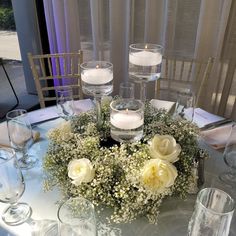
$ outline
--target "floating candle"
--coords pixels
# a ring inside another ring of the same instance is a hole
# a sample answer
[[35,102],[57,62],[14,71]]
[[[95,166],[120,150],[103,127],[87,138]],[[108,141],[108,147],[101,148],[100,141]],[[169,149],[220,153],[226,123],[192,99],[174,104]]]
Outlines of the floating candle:
[[84,70],[82,74],[81,75],[81,79],[86,83],[96,85],[100,85],[108,83],[113,80],[113,73],[109,70],[107,69],[98,68],[94,69],[90,69]]
[[110,120],[111,124],[117,128],[127,130],[135,129],[143,125],[144,121],[141,115],[136,113],[134,113],[131,111],[123,111],[123,112],[112,114],[111,113],[111,118]]
[[145,51],[146,50],[138,52],[130,53],[129,58],[129,62],[135,65],[144,66],[154,66],[160,64],[162,61],[162,56],[159,52],[155,52]]

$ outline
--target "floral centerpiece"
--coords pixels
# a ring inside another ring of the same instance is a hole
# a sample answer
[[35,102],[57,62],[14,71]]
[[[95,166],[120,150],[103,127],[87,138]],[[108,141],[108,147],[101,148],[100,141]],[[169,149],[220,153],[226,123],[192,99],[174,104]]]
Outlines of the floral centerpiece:
[[83,113],[69,121],[63,122],[60,126],[49,131],[48,137],[50,141],[48,150],[44,160],[44,169],[46,173],[45,186],[47,190],[57,185],[66,197],[83,196],[97,205],[111,207],[114,211],[110,218],[114,222],[118,223],[123,222],[129,222],[141,215],[146,215],[148,219],[151,223],[157,223],[159,208],[163,199],[172,195],[176,195],[183,197],[187,194],[191,185],[197,178],[193,169],[196,158],[204,158],[206,154],[198,148],[197,137],[198,131],[197,127],[185,120],[173,120],[169,114],[164,110],[160,110],[156,109],[147,103],[145,110],[144,138],[139,142],[128,144],[123,143],[121,144],[113,142],[109,136],[110,129],[109,120],[109,103],[105,102],[102,106],[103,122],[102,126],[98,129],[94,120],[94,112],[92,111]]

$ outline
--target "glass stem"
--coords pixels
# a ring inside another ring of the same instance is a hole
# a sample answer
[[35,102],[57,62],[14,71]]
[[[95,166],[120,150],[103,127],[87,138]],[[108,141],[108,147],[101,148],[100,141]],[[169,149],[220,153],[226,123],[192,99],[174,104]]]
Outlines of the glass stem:
[[22,155],[21,159],[23,163],[26,163],[28,159],[27,148],[25,145],[22,149]]
[[102,124],[102,120],[101,107],[101,96],[96,96],[95,94],[94,98],[95,98],[96,109],[96,113],[97,127],[100,128]]
[[140,85],[140,100],[144,102],[146,101],[146,82],[141,82]]
[[18,205],[18,203],[16,201],[15,203],[11,203],[10,206],[11,209],[13,210],[17,209]]

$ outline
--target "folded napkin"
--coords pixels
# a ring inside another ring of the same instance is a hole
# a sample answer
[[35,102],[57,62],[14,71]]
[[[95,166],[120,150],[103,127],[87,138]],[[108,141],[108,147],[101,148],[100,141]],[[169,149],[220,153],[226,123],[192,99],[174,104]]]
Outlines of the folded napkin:
[[27,113],[27,118],[31,124],[31,125],[39,123],[45,121],[57,118],[59,117],[56,106],[51,106],[53,107],[49,107],[37,110],[30,112]]
[[[49,107],[33,111],[28,113],[27,116],[27,117],[31,124],[37,124],[46,121],[58,118],[59,117],[59,113],[56,106],[52,106],[50,107]],[[82,100],[78,100],[74,101],[74,103],[75,113],[78,114],[82,112],[87,111],[93,108],[94,106],[93,102],[89,99],[86,99]]]
[[[11,147],[11,146],[8,134],[7,124],[6,122],[2,122],[1,124],[0,122],[0,147]],[[37,131],[32,131],[33,135],[33,141],[35,142],[39,140],[40,138],[40,133]]]
[[201,136],[206,143],[215,149],[220,149],[225,147],[231,131],[232,125],[231,123],[231,125],[227,125],[219,127],[209,130],[203,131],[201,132]]
[[195,108],[194,111],[194,117],[193,122],[196,123],[199,128],[203,128],[203,127],[212,123],[214,123],[225,119],[226,118],[216,115],[215,115],[204,110],[200,108]]
[[174,102],[162,100],[156,99],[152,99],[150,102],[152,106],[158,109],[163,109],[167,110],[168,113],[173,114],[175,110],[175,107],[176,103]]

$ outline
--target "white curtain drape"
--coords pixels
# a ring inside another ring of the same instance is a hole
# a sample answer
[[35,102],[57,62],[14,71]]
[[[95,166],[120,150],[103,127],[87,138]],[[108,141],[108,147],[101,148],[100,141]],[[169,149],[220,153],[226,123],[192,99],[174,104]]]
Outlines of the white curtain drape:
[[69,52],[79,50],[81,46],[80,38],[80,26],[78,1],[56,0],[52,0],[48,1],[44,1],[45,12],[45,16],[47,24],[47,31],[49,40],[50,48],[50,52],[52,53]]
[[[192,58],[205,59],[209,57],[214,57],[215,61],[210,79],[205,84],[200,97],[200,104],[204,109],[227,116],[235,116],[236,105],[235,105],[235,93],[228,89],[235,85],[234,70],[230,54],[233,55],[233,49],[235,55],[235,47],[229,50],[225,45],[231,43],[230,38],[234,36],[232,27],[234,20],[234,15],[236,15],[235,2],[231,0],[127,0],[92,0],[88,1],[78,0],[44,0],[45,14],[51,53],[75,51],[81,48],[84,52],[84,61],[95,60],[107,60],[112,62],[114,66],[114,94],[118,94],[119,84],[121,81],[128,80],[128,52],[129,44],[136,42],[147,42],[161,44],[164,46],[166,55],[182,56]],[[154,92],[153,84],[150,83],[148,89],[148,97],[151,98]],[[232,76],[227,76],[227,72],[233,74]],[[227,51],[226,55],[222,52]],[[222,106],[226,108],[222,110]],[[224,93],[222,97],[222,90]]]

